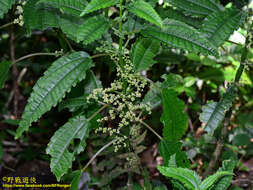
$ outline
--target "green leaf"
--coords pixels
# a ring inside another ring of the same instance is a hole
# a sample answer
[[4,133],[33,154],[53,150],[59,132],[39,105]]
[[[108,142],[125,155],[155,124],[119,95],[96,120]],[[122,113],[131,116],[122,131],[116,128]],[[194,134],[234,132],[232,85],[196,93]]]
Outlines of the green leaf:
[[15,2],[15,0],[0,0],[0,19],[2,19],[5,13],[9,12],[8,11],[12,6]]
[[9,69],[11,66],[12,62],[8,61],[3,61],[1,62],[0,63],[0,89],[4,87],[4,84],[7,79],[8,75]]
[[[75,155],[76,155],[83,151],[86,145],[85,140],[88,136],[89,135],[90,125],[89,120],[88,120],[83,116],[77,116],[73,118],[72,118],[64,125],[58,130],[55,133],[51,139],[45,152],[51,156],[50,165],[51,170],[55,175],[58,181],[59,181],[62,176],[67,173],[68,169],[72,167],[72,163],[75,159]],[[80,139],[80,142],[71,153],[69,147],[71,143],[74,139]]]
[[139,17],[144,19],[160,27],[163,25],[162,20],[158,14],[152,6],[148,3],[142,0],[137,0],[137,1],[129,6],[129,11],[135,14]]
[[187,157],[186,153],[181,150],[182,144],[181,142],[174,141],[162,140],[159,145],[158,148],[160,153],[163,158],[164,164],[164,166],[169,166],[169,160],[170,160],[172,155],[175,155],[176,157],[176,165],[177,167],[186,168],[190,167],[190,163]]
[[74,172],[73,173],[73,178],[71,184],[71,186],[70,190],[77,190],[78,188],[78,184],[79,186],[80,179],[82,175],[82,170],[78,170]]
[[[145,104],[149,104],[151,109],[154,109],[160,105],[161,105],[162,102],[162,98],[161,93],[154,85],[150,85],[150,89],[149,90],[145,96],[142,103]],[[157,81],[156,85],[160,88],[160,85]]]
[[134,66],[134,69],[137,71],[145,70],[152,66],[152,65],[156,63],[153,59],[156,55],[158,52],[160,47],[160,43],[159,41],[145,38],[141,38],[143,39],[138,40],[133,46],[130,53],[130,56]]
[[86,45],[94,41],[99,39],[104,34],[107,32],[109,26],[109,22],[108,21],[104,16],[100,15],[101,16],[96,16],[89,18],[78,28],[77,33],[77,40],[78,42],[83,41],[84,44]]
[[174,9],[170,7],[166,8],[162,8],[162,6],[159,13],[160,15],[163,19],[169,18],[167,19],[172,19],[180,21],[185,23],[196,28],[199,28],[202,24],[202,20],[204,19],[199,18],[195,18],[188,15],[187,16],[180,11]]
[[219,102],[211,102],[202,107],[202,112],[200,115],[200,120],[205,123],[205,131],[212,135],[215,130],[220,124],[224,118],[226,111],[228,111],[231,106],[232,108],[232,104],[236,95],[236,88],[235,86],[231,86],[231,88],[230,86],[225,94],[224,94]]
[[84,89],[84,93],[86,94],[90,94],[92,93],[94,89],[101,88],[102,88],[102,84],[100,80],[96,78],[95,74],[90,70],[87,71],[87,76],[84,82],[85,82]]
[[51,27],[59,27],[58,12],[44,3],[39,3],[41,4],[36,5],[39,0],[28,0],[24,7],[24,21],[25,25],[29,32],[34,29],[44,30]]
[[84,52],[75,52],[67,56],[62,57],[55,61],[38,81],[33,88],[33,91],[29,99],[24,112],[22,116],[22,119],[19,124],[19,128],[17,129],[16,138],[20,137],[24,131],[28,130],[30,125],[53,107],[57,105],[57,103],[61,101],[65,94],[70,91],[71,87],[75,85],[86,77],[86,71],[94,65],[88,54]]
[[225,171],[222,171],[218,172],[210,176],[203,181],[200,186],[201,190],[207,190],[220,178],[224,176],[233,175],[233,173]]
[[61,103],[60,103],[59,107],[59,111],[61,111],[66,108],[70,110],[69,111],[73,112],[75,110],[81,107],[82,105],[85,108],[89,107],[88,106],[86,98],[88,96],[82,96],[80,97],[68,99],[64,101]]
[[84,15],[98,10],[101,9],[105,8],[110,7],[118,3],[120,1],[116,0],[91,0],[90,2],[81,14],[80,16],[84,16]]
[[222,6],[217,3],[217,1],[213,0],[166,0],[166,1],[179,9],[185,11],[186,13],[201,16],[205,16],[218,11],[222,9]]
[[200,190],[200,185],[201,183],[200,176],[195,172],[186,168],[179,168],[169,167],[157,166],[158,169],[164,176],[172,178],[179,181],[185,185],[188,188],[192,190]]
[[[225,176],[223,176],[219,181],[215,183],[215,186],[211,189],[214,190],[223,190],[227,189],[230,185],[231,179],[232,181],[233,176],[229,175]],[[219,171],[224,171],[233,172],[234,168],[236,164],[236,161],[232,160],[224,160],[222,163],[222,167],[217,171],[221,172]]]
[[200,30],[205,36],[214,46],[218,47],[223,44],[225,40],[227,40],[234,31],[238,29],[240,25],[244,22],[245,18],[245,13],[239,10],[234,8],[229,8],[231,9],[226,9],[225,11],[221,11],[215,12],[211,14],[206,17]]
[[84,10],[87,5],[87,1],[85,0],[41,0],[37,3],[45,3],[60,9],[64,12],[68,13],[75,16],[79,16],[83,10]]
[[213,46],[214,45],[205,38],[203,36],[200,32],[193,28],[182,22],[170,19],[164,21],[163,27],[162,29],[157,27],[151,26],[149,26],[141,32],[144,36],[153,38],[161,41],[173,47],[181,48],[188,51],[196,53],[201,53],[205,55],[211,54],[216,56],[218,55],[217,48]]
[[163,131],[163,135],[164,139],[166,139],[170,141],[176,141],[181,139],[187,128],[188,119],[187,114],[183,113],[185,106],[183,101],[177,98],[177,93],[171,90],[163,89],[162,91],[163,109],[163,113],[161,118],[161,122],[162,122],[164,126]]
[[69,15],[61,15],[60,19],[59,21],[61,30],[65,33],[67,37],[68,37],[72,40],[76,42],[78,42],[77,37],[77,31],[82,24],[83,24],[85,20],[84,19],[80,17],[76,17]]

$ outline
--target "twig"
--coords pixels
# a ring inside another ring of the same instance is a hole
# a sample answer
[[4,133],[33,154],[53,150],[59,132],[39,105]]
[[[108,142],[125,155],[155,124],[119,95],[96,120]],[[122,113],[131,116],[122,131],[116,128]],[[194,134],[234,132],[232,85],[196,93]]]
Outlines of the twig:
[[17,63],[28,58],[36,56],[45,56],[43,55],[55,56],[59,54],[57,53],[46,53],[41,52],[37,53],[32,53],[19,58],[14,62]]
[[17,67],[15,63],[15,49],[14,40],[15,38],[14,33],[14,29],[13,25],[11,25],[10,32],[10,52],[11,60],[13,64],[12,67],[13,83],[14,99],[14,115],[16,119],[18,116],[18,102],[19,92],[17,80],[18,79],[18,75],[19,75]]
[[156,130],[155,132],[152,127],[151,127],[146,123],[144,121],[140,120],[139,122],[149,129],[152,133],[154,133],[160,140],[164,139],[157,133],[156,134]]
[[6,27],[10,26],[15,23],[11,22],[9,23],[5,24],[1,26],[0,25],[0,29],[2,29]]
[[105,145],[98,151],[97,151],[95,155],[93,155],[93,156],[85,166],[82,170],[83,171],[87,170],[86,169],[93,161],[100,153],[113,144],[116,140],[117,139],[115,139],[111,141]]
[[[229,112],[226,114],[225,119],[224,125],[222,129],[222,132],[221,137],[218,141],[216,145],[216,147],[211,160],[206,171],[204,172],[203,176],[206,177],[212,173],[217,163],[221,156],[222,151],[224,146],[225,139],[227,138],[228,133],[227,128],[231,120],[232,114],[232,108],[230,108]],[[234,81],[237,86],[239,82],[243,72],[244,71],[245,63],[247,59],[248,53],[248,49],[249,37],[247,36],[246,42],[243,49],[242,56],[241,54],[240,66],[237,71],[236,74],[235,79]],[[248,36],[249,34],[249,29],[247,32]]]

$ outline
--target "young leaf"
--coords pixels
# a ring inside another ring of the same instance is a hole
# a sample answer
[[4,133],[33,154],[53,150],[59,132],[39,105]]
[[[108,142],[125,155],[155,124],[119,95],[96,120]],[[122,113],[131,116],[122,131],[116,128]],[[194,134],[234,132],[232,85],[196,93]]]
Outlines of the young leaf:
[[5,82],[7,78],[9,69],[12,63],[13,62],[7,61],[4,61],[0,62],[0,89],[3,88]]
[[60,9],[67,13],[71,14],[75,16],[79,16],[83,10],[84,10],[87,5],[87,1],[85,0],[41,0],[37,3],[45,3]]
[[238,29],[245,19],[245,13],[239,10],[234,8],[229,8],[231,9],[226,9],[225,11],[221,11],[215,12],[211,14],[206,17],[201,28],[202,29],[200,29],[207,39],[212,42],[214,46],[218,47],[223,44],[225,40],[227,40],[234,31]]
[[8,12],[8,11],[12,6],[15,2],[15,0],[0,0],[0,19],[2,19],[4,14]]
[[221,171],[219,172],[218,172],[210,176],[203,181],[200,186],[201,190],[207,190],[220,178],[224,176],[228,176],[233,175],[233,173],[225,171]]
[[130,56],[134,66],[134,68],[137,72],[138,71],[144,70],[150,67],[157,62],[152,59],[156,56],[156,55],[158,52],[160,47],[160,43],[159,41],[145,38],[142,38],[142,39],[136,42],[133,46],[130,53]]
[[[226,175],[228,176],[224,176],[217,182],[216,182],[215,186],[211,189],[213,190],[223,190],[227,189],[230,185],[230,183],[233,177],[232,175]],[[225,160],[222,162],[222,166],[223,167],[219,168],[218,172],[224,171],[233,172],[235,165],[236,165],[236,161],[232,160]]]
[[213,0],[167,0],[165,1],[182,10],[189,14],[192,14],[200,16],[205,16],[218,11],[222,9],[222,6],[217,3],[217,1]]
[[162,91],[163,109],[163,113],[161,118],[161,122],[164,124],[163,133],[164,139],[166,139],[170,141],[176,141],[181,139],[187,128],[188,119],[187,114],[183,113],[185,106],[183,101],[177,98],[177,93],[171,90],[163,89]]
[[162,140],[159,145],[158,148],[160,153],[163,158],[164,164],[164,166],[169,166],[169,160],[170,160],[172,155],[175,155],[176,159],[176,166],[179,167],[184,168],[188,168],[190,165],[190,163],[187,157],[186,153],[181,150],[182,143],[174,141],[173,142],[166,140]]
[[[51,156],[50,165],[51,170],[55,175],[58,181],[59,181],[62,176],[67,173],[68,169],[72,167],[72,163],[75,159],[76,154],[78,154],[83,151],[86,145],[85,140],[88,136],[89,135],[90,125],[89,120],[88,120],[83,116],[77,116],[73,118],[72,118],[64,125],[57,131],[55,133],[51,139],[45,152]],[[80,139],[80,143],[74,150],[72,154],[69,150],[69,147],[71,143],[74,139]]]
[[179,168],[169,167],[157,166],[158,169],[164,176],[169,177],[176,180],[180,181],[182,183],[188,188],[192,190],[200,190],[200,185],[201,183],[200,176],[195,172],[186,168]]
[[167,19],[169,20],[164,21],[162,29],[157,27],[151,26],[149,26],[141,32],[144,36],[151,37],[155,39],[159,40],[173,47],[181,48],[188,51],[196,53],[201,53],[205,55],[211,54],[216,56],[218,55],[217,48],[213,46],[213,44],[203,37],[203,35],[198,31],[192,27],[189,26],[182,22],[170,19],[171,20]]
[[86,77],[86,71],[94,65],[88,54],[84,52],[75,52],[67,56],[62,57],[55,61],[38,81],[33,88],[33,91],[29,99],[24,112],[22,116],[22,119],[19,124],[19,128],[17,129],[16,138],[20,137],[24,131],[27,131],[32,122],[37,121],[44,113],[48,111],[53,107],[59,102],[60,102],[67,92],[70,91],[71,87],[75,85]]
[[82,42],[86,45],[94,41],[99,39],[105,32],[106,34],[109,24],[107,20],[104,16],[100,15],[101,16],[96,16],[89,18],[78,28],[77,33],[77,42],[84,41]]
[[202,112],[200,115],[200,120],[205,123],[205,131],[206,131],[211,134],[212,134],[222,121],[224,118],[226,111],[228,111],[232,104],[236,95],[236,87],[234,86],[230,86],[227,91],[222,97],[220,101],[221,102],[211,102],[204,106],[203,105]]
[[82,170],[78,170],[74,172],[73,173],[73,178],[71,183],[71,187],[70,190],[77,190],[78,188],[79,182],[80,184],[80,179],[82,175]]
[[160,27],[163,25],[162,20],[158,14],[150,4],[142,0],[137,0],[137,1],[129,6],[129,11],[135,14],[139,17],[144,19]]
[[34,29],[44,30],[51,27],[59,27],[58,13],[50,7],[44,3],[39,3],[41,4],[36,5],[39,0],[28,0],[24,7],[24,21],[25,25],[29,32]]
[[89,3],[81,14],[80,16],[84,16],[84,15],[98,10],[104,8],[110,7],[118,3],[120,1],[118,0],[91,0],[90,3]]

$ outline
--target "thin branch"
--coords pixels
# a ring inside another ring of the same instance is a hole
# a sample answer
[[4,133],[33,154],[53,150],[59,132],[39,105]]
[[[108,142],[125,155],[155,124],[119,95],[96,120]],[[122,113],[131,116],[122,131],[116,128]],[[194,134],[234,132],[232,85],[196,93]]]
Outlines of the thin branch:
[[158,89],[156,90],[160,90],[158,91],[162,92],[162,89],[154,82],[148,78],[144,76],[142,76],[142,78],[149,82],[151,84],[156,88]]
[[2,29],[6,27],[10,26],[14,24],[15,23],[12,22],[5,24],[1,26],[0,25],[0,29]]
[[59,54],[57,53],[46,53],[40,52],[38,53],[32,53],[19,58],[15,61],[15,63],[19,62],[28,58],[36,56],[43,56],[47,55],[50,56],[55,56]]
[[155,132],[152,127],[151,127],[146,123],[144,121],[140,120],[139,122],[149,129],[153,134],[155,134],[160,140],[164,139],[157,133],[156,134],[156,130]]
[[106,104],[103,106],[91,116],[88,118],[88,121],[92,120],[95,116],[107,107],[108,107],[108,104]]
[[90,57],[93,59],[100,57],[107,56],[109,55],[104,53],[102,54],[97,54]]
[[95,159],[100,153],[113,144],[116,140],[117,139],[115,139],[111,141],[105,145],[99,150],[97,151],[95,155],[93,155],[93,156],[89,161],[84,167],[82,170],[83,171],[85,171],[87,168]]

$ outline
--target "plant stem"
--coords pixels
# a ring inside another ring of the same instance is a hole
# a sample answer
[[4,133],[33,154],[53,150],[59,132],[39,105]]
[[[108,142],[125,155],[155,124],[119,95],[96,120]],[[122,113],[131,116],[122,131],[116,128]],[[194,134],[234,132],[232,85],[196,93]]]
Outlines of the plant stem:
[[123,5],[123,0],[120,0],[120,17],[119,30],[120,34],[119,47],[119,52],[120,64],[123,69],[123,64],[122,53],[123,39],[124,37],[122,31],[122,21]]
[[109,55],[107,54],[103,53],[105,54],[98,54],[91,56],[92,59],[104,56],[105,56]]
[[[224,125],[221,132],[221,137],[218,141],[216,145],[216,147],[211,160],[206,171],[204,172],[203,177],[206,177],[212,173],[217,163],[221,156],[225,141],[227,137],[228,133],[227,127],[229,126],[231,120],[232,114],[232,108],[230,108],[229,112],[226,114],[224,122]],[[243,73],[247,58],[248,54],[248,46],[249,40],[247,35],[247,37],[246,42],[242,52],[240,63],[240,65],[236,73],[235,80],[234,79],[235,85],[239,85],[238,84]],[[249,36],[249,31],[247,33]]]
[[101,152],[113,144],[116,140],[117,139],[115,139],[111,141],[105,145],[99,150],[97,151],[95,155],[93,155],[91,159],[89,161],[84,167],[82,170],[83,171],[85,171],[87,168],[95,159]]
[[34,53],[26,55],[17,59],[15,62],[16,63],[28,58],[36,56],[45,56],[43,55],[55,56],[58,54],[56,53],[45,53],[42,52],[38,53]]
[[108,104],[103,105],[98,111],[97,111],[93,114],[87,119],[88,121],[92,120],[95,116],[107,107],[108,107]]
[[140,120],[139,122],[149,129],[153,134],[155,134],[160,140],[164,139],[157,133],[156,134],[156,130],[155,132],[152,127],[151,127],[146,123],[145,122]]
[[0,25],[0,29],[2,29],[6,27],[10,26],[15,23],[11,22],[9,23],[5,24],[1,26]]

